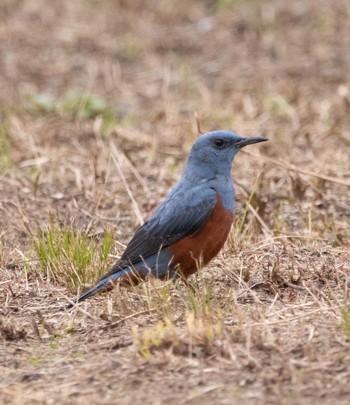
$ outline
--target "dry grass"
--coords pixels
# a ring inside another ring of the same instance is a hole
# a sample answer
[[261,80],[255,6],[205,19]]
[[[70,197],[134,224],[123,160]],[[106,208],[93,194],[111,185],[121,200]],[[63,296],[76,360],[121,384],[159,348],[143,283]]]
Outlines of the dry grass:
[[[0,299],[0,402],[9,404],[94,403],[259,404],[348,403],[350,347],[349,286],[350,264],[350,178],[349,163],[350,125],[349,51],[350,9],[347,1],[238,1],[146,2],[34,1],[5,1],[0,4],[2,23],[0,29]],[[192,287],[149,280],[137,287],[119,289],[86,302],[70,312],[61,309],[74,294],[119,257],[136,227],[151,213],[180,175],[186,155],[196,137],[198,125],[202,131],[221,128],[233,129],[242,135],[262,134],[272,141],[239,154],[234,165],[237,196],[237,216],[229,240],[217,259],[192,279]],[[102,245],[113,229],[112,251]],[[38,238],[47,249],[38,249]]]

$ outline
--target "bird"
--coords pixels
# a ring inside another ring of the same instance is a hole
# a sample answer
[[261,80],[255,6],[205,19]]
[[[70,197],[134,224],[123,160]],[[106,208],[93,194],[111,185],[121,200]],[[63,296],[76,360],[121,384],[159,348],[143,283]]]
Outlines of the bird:
[[118,283],[134,285],[145,279],[150,275],[160,279],[186,279],[210,262],[219,252],[223,246],[229,234],[233,221],[235,206],[235,193],[232,175],[232,163],[237,152],[247,145],[263,142],[269,140],[261,136],[249,137],[243,137],[227,130],[215,130],[198,137],[191,150],[182,176],[178,182],[148,220],[136,231],[121,257],[106,274],[99,279],[96,284],[80,295],[74,304],[84,301],[102,291],[108,290]]

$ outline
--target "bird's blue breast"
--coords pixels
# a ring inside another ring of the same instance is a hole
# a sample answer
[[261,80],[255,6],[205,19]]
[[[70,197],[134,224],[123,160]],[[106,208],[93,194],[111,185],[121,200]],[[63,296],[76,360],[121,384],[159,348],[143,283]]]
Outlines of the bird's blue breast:
[[221,203],[226,210],[233,213],[235,210],[235,193],[233,183],[231,177],[224,177],[219,176],[209,182],[210,186],[218,193],[221,199]]

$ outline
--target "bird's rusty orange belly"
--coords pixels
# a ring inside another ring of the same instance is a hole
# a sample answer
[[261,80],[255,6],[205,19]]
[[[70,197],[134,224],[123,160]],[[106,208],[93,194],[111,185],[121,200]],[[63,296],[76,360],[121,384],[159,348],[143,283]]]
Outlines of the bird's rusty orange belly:
[[172,266],[178,266],[182,276],[187,277],[196,272],[201,267],[205,265],[218,254],[220,250],[223,246],[226,240],[232,225],[233,219],[233,212],[226,210],[222,204],[220,196],[217,193],[217,202],[210,216],[205,224],[201,229],[192,236],[186,236],[171,246],[171,250],[173,255]]

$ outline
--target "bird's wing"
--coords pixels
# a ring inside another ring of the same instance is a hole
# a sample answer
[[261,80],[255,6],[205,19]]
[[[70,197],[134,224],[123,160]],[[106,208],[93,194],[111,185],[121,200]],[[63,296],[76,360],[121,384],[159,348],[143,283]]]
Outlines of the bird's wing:
[[138,229],[134,236],[129,243],[125,251],[120,259],[106,275],[101,278],[104,279],[128,266],[132,265],[153,255],[158,253],[161,249],[174,243],[185,236],[192,235],[199,231],[204,224],[214,208],[217,201],[216,193],[214,189],[208,188],[204,190],[194,188],[191,192],[181,193],[176,193],[169,198],[161,205],[150,219]]

